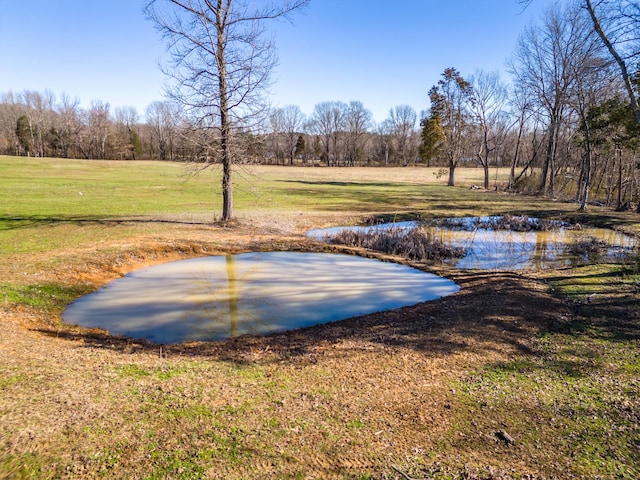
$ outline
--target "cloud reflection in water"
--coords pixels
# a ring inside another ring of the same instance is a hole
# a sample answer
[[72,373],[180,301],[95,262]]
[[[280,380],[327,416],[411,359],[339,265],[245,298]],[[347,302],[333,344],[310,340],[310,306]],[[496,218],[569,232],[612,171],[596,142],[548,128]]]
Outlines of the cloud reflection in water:
[[460,288],[452,281],[402,265],[346,255],[284,252],[268,252],[192,259],[168,263],[133,272],[78,300],[67,308],[63,316],[67,323],[106,329],[113,334],[147,339],[159,343],[172,343],[201,340],[218,340],[244,334],[263,334],[308,326],[419,303],[454,293]]

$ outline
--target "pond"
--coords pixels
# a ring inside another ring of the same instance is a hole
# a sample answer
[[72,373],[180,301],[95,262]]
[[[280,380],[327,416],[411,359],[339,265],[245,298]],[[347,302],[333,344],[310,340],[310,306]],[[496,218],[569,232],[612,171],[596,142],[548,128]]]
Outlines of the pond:
[[78,300],[69,306],[63,314],[65,323],[105,329],[112,334],[144,339],[163,344],[196,341],[220,340],[245,334],[261,334],[290,330],[419,303],[455,293],[459,288],[454,282],[407,266],[347,255],[292,252],[268,252],[198,258],[167,263],[133,272]]
[[[466,218],[446,219],[436,224],[426,224],[415,221],[390,223],[368,226],[336,227],[309,231],[307,235],[323,241],[331,241],[332,236],[346,230],[366,233],[390,231],[401,232],[410,230],[419,226],[431,234],[433,238],[447,245],[463,250],[464,254],[460,257],[444,258],[442,262],[458,269],[485,269],[506,270],[543,269],[557,268],[595,261],[616,261],[633,250],[637,245],[637,239],[610,229],[572,226],[559,222],[554,222],[549,229],[536,230],[537,219],[523,217],[531,224],[531,230],[519,231],[495,229],[494,224],[503,217],[464,217]],[[589,248],[596,245],[597,249]]]

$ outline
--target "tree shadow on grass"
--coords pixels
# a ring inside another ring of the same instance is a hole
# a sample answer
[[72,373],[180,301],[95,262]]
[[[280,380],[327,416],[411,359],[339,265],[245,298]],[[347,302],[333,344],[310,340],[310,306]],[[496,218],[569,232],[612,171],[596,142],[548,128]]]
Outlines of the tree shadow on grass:
[[49,226],[65,224],[86,225],[116,225],[140,223],[140,224],[159,223],[182,225],[211,225],[212,223],[155,218],[149,217],[143,218],[109,217],[111,216],[93,215],[88,216],[76,215],[61,215],[57,216],[35,215],[16,216],[6,215],[0,215],[0,231],[16,230],[44,226]]
[[388,182],[375,182],[365,181],[361,182],[345,181],[322,181],[300,180],[279,180],[280,183],[287,183],[308,185],[325,186],[336,187],[334,186],[355,187],[377,187],[388,188],[409,187],[418,188],[425,186],[421,184],[411,184]]

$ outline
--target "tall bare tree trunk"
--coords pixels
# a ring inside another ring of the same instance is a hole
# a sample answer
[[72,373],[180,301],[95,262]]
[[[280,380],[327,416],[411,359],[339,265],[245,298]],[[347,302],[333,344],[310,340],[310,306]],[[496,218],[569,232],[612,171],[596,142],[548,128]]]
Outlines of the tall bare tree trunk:
[[583,189],[582,191],[581,200],[580,211],[584,211],[587,205],[590,186],[591,176],[591,168],[592,164],[591,151],[591,142],[588,125],[585,130],[586,130],[586,150],[585,154],[584,177]]
[[229,221],[233,215],[233,195],[232,172],[232,156],[230,146],[230,129],[226,72],[225,47],[226,43],[225,38],[225,26],[226,22],[224,17],[228,14],[228,5],[225,9],[223,5],[223,0],[218,0],[218,7],[216,11],[217,41],[217,58],[219,77],[219,89],[220,103],[219,108],[220,114],[222,162],[223,169],[222,188],[223,201],[222,218],[223,221]]
[[449,163],[449,173],[447,185],[450,186],[455,186],[455,175],[456,161],[450,160]]
[[620,151],[618,157],[618,172],[617,191],[618,189],[617,196],[617,201],[616,210],[620,211],[623,207],[622,196],[623,176],[622,156]]

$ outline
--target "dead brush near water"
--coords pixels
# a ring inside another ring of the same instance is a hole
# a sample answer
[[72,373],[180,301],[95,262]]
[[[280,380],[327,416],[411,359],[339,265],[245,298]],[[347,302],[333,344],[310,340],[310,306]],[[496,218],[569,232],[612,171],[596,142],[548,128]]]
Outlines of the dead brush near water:
[[608,262],[621,263],[631,270],[639,271],[640,259],[640,251],[637,245],[630,247],[615,247],[605,242],[591,236],[578,238],[568,245],[567,251],[572,255],[590,263]]
[[516,232],[543,231],[547,231],[558,228],[562,226],[561,222],[545,219],[541,219],[520,215],[508,215],[485,217],[447,218],[435,219],[429,221],[425,224],[437,227],[471,231],[478,229],[493,230],[497,231],[502,230],[508,230]]
[[590,236],[577,239],[571,244],[570,244],[568,249],[571,254],[578,256],[600,256],[610,248],[607,243],[600,241],[593,237]]
[[346,229],[336,233],[329,238],[329,242],[373,250],[399,256],[418,261],[436,261],[451,258],[459,258],[464,256],[466,251],[462,248],[450,246],[438,239],[432,234],[419,226],[407,230],[402,228],[375,229],[355,231]]
[[485,221],[480,222],[477,224],[478,228],[482,228],[494,230],[508,230],[518,232],[541,231],[548,231],[559,228],[561,226],[560,222],[552,220],[533,218],[527,216],[517,215],[502,215],[504,216],[492,217]]

